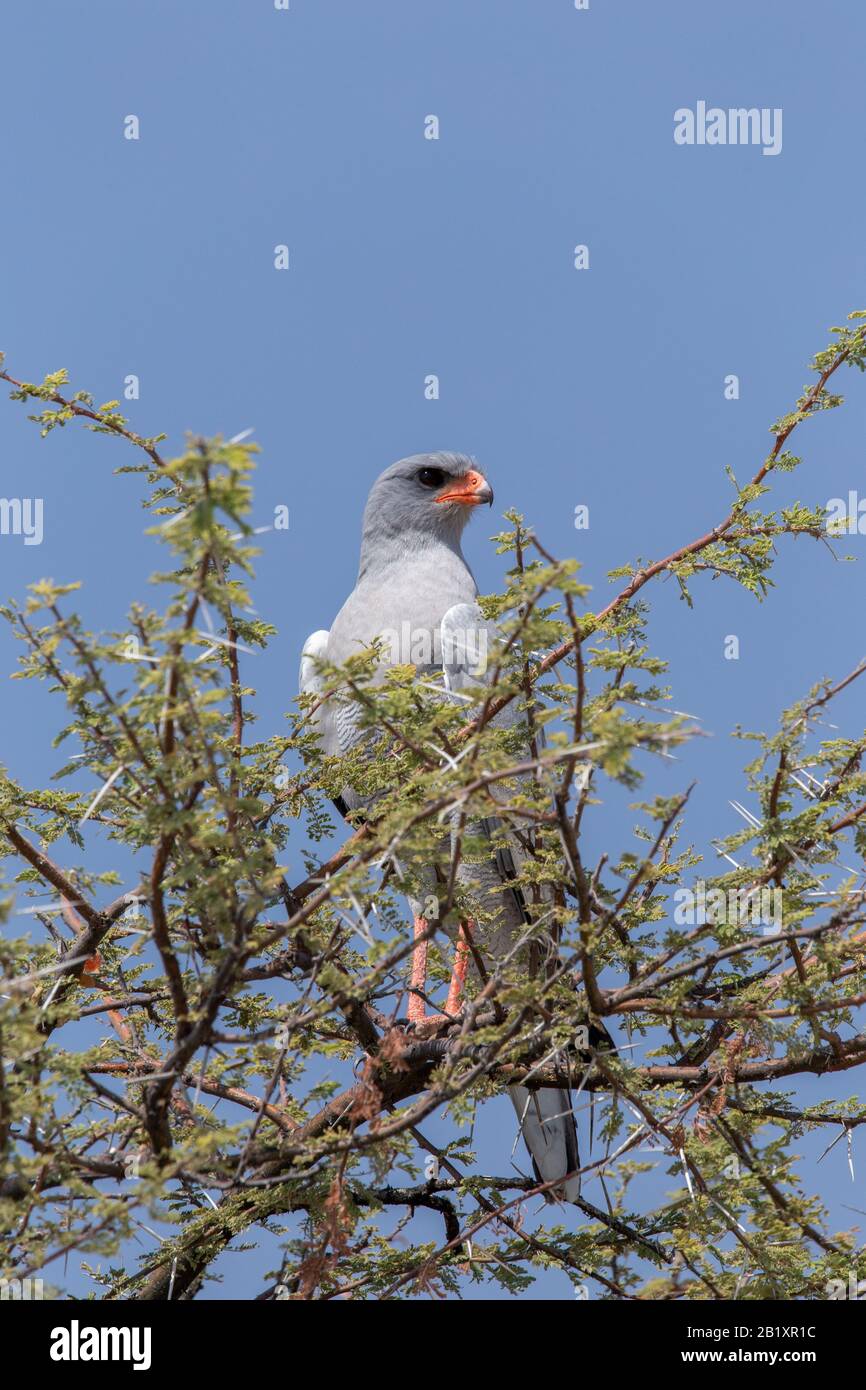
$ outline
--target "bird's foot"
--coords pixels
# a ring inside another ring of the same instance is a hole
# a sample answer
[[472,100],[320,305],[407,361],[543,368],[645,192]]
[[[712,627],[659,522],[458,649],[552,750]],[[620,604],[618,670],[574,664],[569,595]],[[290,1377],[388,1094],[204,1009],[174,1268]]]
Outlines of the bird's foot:
[[451,1015],[447,1013],[435,1013],[414,1022],[410,1021],[410,1028],[415,1037],[425,1040],[440,1036],[461,1020],[462,1015]]

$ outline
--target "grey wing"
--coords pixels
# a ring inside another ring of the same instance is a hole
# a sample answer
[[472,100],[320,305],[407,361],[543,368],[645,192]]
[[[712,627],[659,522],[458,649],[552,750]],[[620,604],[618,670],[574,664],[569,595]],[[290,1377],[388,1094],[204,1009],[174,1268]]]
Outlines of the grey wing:
[[[322,738],[322,746],[325,752],[332,755],[341,755],[348,751],[359,735],[354,705],[335,694],[323,700],[314,717]],[[309,636],[302,650],[299,673],[299,693],[322,697],[325,689],[325,681],[320,670],[320,663],[327,658],[330,633],[326,630],[318,630]]]
[[[479,689],[488,683],[491,669],[502,641],[502,635],[496,624],[485,618],[477,604],[464,603],[452,606],[443,617],[440,630],[443,672],[445,687],[454,699],[464,702],[468,711],[479,702]],[[516,878],[516,865],[523,857],[517,839],[512,836],[509,844],[491,845],[491,861],[473,866],[474,884],[484,898],[491,893],[491,902],[501,906],[500,925],[495,934],[494,948],[505,947],[527,920],[524,899],[518,887],[503,895],[501,888],[503,881]],[[499,727],[513,727],[525,719],[513,700],[492,721]],[[473,826],[474,833],[491,837],[502,826],[497,818],[486,818]]]
[[[578,1133],[570,1095],[566,1088],[545,1088],[533,1091],[515,1085],[508,1089],[537,1178],[542,1182],[557,1182],[557,1187],[546,1195],[574,1201],[580,1194]],[[476,604],[457,604],[446,612],[441,627],[443,673],[446,688],[454,698],[467,701],[467,710],[473,702],[470,692],[477,698],[479,686],[484,685],[501,636],[495,624],[485,619]],[[502,882],[515,879],[517,867],[525,856],[516,837],[510,835],[508,844],[494,848],[492,838],[503,824],[496,818],[485,818],[471,828],[491,840],[490,859],[470,867],[472,887],[482,900],[499,907],[499,922],[487,946],[498,956],[505,953],[525,927],[528,917],[524,896],[518,886],[502,893]],[[494,718],[499,727],[513,727],[525,717],[514,700]],[[538,744],[543,746],[543,731],[539,731]]]
[[[446,689],[453,699],[464,702],[468,714],[479,703],[481,689],[488,683],[502,637],[495,623],[485,618],[476,603],[461,603],[448,609],[441,622],[440,633],[443,675]],[[490,944],[497,951],[506,947],[526,921],[525,903],[519,889],[503,894],[501,890],[503,881],[515,879],[515,843],[491,848],[489,861],[471,866],[473,886],[482,898],[500,909],[499,925]],[[522,718],[513,700],[493,721],[500,727],[511,727]],[[491,838],[502,825],[496,817],[473,823],[472,832]]]

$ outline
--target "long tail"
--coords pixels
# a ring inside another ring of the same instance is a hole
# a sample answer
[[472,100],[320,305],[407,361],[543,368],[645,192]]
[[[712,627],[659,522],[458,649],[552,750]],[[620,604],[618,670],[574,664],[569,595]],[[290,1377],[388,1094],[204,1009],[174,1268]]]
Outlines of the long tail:
[[577,1131],[570,1093],[564,1088],[548,1088],[531,1091],[519,1086],[512,1086],[509,1092],[520,1121],[522,1133],[539,1182],[550,1182],[562,1178],[562,1183],[545,1194],[547,1200],[575,1201],[580,1194],[580,1162]]

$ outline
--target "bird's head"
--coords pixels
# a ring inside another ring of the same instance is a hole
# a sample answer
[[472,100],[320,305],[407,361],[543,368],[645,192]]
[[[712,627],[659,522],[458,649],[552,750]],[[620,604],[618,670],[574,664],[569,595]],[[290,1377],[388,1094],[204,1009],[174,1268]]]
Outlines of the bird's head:
[[423,544],[427,540],[441,540],[451,544],[457,542],[474,508],[493,501],[493,490],[473,460],[463,455],[442,452],[416,455],[400,460],[389,467],[378,477],[369,494],[364,516],[364,538],[370,544],[398,536]]

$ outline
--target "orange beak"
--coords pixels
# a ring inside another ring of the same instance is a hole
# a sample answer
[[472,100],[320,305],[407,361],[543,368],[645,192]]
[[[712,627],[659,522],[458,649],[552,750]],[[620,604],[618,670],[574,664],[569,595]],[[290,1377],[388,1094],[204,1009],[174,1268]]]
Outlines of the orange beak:
[[494,495],[491,487],[484,477],[476,471],[472,470],[448,486],[447,490],[440,494],[435,499],[437,503],[458,503],[464,505],[474,506],[488,503],[492,505]]

